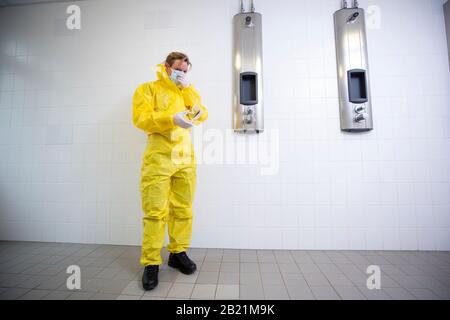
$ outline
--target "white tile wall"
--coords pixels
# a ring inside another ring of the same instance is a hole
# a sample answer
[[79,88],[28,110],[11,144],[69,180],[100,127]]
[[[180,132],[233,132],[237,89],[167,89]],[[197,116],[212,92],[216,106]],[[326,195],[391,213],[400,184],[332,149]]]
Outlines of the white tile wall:
[[[381,28],[368,30],[375,124],[374,132],[352,135],[340,132],[339,127],[332,13],[339,8],[340,0],[286,0],[282,1],[256,0],[257,10],[263,14],[266,124],[268,130],[279,129],[279,174],[261,177],[259,167],[248,165],[199,165],[192,246],[205,247],[296,249],[450,250],[450,80],[441,0],[385,0],[359,1],[363,7],[376,6],[380,10]],[[181,50],[189,53],[194,64],[191,76],[210,111],[210,118],[202,129],[229,129],[231,121],[231,18],[238,10],[238,1],[145,1],[97,0],[81,2],[82,30],[68,32],[64,27],[66,3],[0,8],[0,189],[0,239],[123,244],[140,244],[141,222],[139,183],[140,162],[146,136],[132,126],[130,98],[138,84],[154,79],[154,67],[171,50]],[[255,136],[237,140],[256,144]]]

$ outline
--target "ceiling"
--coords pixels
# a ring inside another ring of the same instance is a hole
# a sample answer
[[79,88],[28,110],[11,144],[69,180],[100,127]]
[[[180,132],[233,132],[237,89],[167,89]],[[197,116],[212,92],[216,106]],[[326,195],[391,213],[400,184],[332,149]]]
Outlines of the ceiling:
[[0,7],[17,6],[25,5],[29,5],[45,3],[49,3],[66,2],[74,2],[78,0],[73,1],[67,0],[0,0]]
[[[50,3],[65,2],[69,2],[80,1],[82,0],[72,0],[74,1],[66,0],[0,0],[0,7],[14,6],[27,5],[37,4],[44,3]],[[442,0],[443,3],[445,3],[449,0]]]

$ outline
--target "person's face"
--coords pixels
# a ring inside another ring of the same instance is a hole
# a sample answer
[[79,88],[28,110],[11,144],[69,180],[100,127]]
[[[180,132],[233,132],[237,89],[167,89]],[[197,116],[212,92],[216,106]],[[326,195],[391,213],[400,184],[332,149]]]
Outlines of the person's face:
[[166,70],[169,76],[170,77],[172,73],[172,69],[175,70],[181,71],[185,73],[187,73],[189,68],[187,62],[180,59],[181,60],[175,60],[172,65],[173,66],[168,66],[170,65],[166,64]]

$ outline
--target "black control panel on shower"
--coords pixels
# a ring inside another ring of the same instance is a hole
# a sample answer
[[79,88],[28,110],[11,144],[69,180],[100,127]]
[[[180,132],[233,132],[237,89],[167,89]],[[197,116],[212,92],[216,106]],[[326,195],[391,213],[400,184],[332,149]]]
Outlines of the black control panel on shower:
[[258,74],[254,72],[244,72],[246,73],[241,73],[240,78],[240,104],[242,105],[249,106],[258,105]]
[[348,71],[348,81],[349,101],[353,103],[358,104],[364,103],[368,101],[367,82],[366,71],[361,69],[354,69]]

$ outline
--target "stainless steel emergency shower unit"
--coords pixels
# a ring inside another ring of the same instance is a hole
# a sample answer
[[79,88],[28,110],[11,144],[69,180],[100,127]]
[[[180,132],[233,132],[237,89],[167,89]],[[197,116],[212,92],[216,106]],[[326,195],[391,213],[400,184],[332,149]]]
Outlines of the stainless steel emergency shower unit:
[[358,2],[354,0],[351,8],[347,8],[347,1],[344,0],[342,9],[334,13],[335,34],[336,48],[338,81],[341,130],[348,132],[361,132],[373,130],[373,126],[372,105],[370,87],[366,32],[365,17],[364,10],[358,7]]
[[251,8],[250,12],[245,12],[242,0],[240,1],[241,12],[233,17],[234,37],[233,57],[234,61],[233,68],[234,72],[233,117],[233,126],[235,132],[248,133],[260,133],[264,131],[263,89],[262,66],[263,62],[262,49],[262,15],[256,12],[254,6],[253,1],[251,1]]

